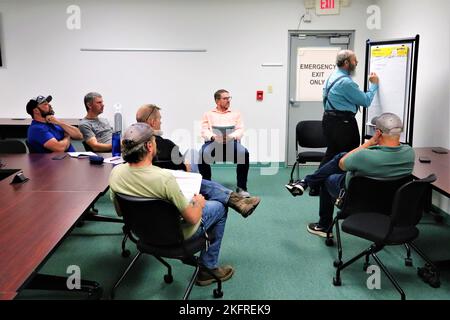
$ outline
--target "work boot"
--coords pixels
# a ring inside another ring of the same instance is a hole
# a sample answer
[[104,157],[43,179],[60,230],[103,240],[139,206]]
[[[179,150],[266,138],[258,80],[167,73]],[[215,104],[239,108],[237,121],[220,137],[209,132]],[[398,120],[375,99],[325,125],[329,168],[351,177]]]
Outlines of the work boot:
[[[226,281],[231,278],[234,273],[234,271],[233,267],[229,265],[224,266],[213,269],[209,269],[214,275],[222,281]],[[217,280],[204,269],[206,268],[201,268],[197,276],[196,284],[199,286],[206,286],[211,284],[215,282],[217,282]]]
[[242,196],[235,192],[231,192],[228,202],[228,206],[230,207],[239,213],[245,218],[249,216],[253,212],[260,202],[260,198],[258,197],[251,197],[247,198]]

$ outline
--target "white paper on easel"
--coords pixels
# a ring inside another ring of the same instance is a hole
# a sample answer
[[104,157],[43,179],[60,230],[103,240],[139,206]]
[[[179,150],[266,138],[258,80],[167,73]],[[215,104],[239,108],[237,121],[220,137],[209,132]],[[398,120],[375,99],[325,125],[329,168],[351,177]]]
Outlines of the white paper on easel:
[[[371,123],[372,119],[381,114],[387,112],[397,114],[406,126],[406,102],[408,90],[407,91],[408,68],[408,47],[400,46],[386,46],[380,47],[372,48],[370,64],[370,72],[375,72],[379,78],[379,88],[370,107],[368,109],[367,125],[372,131],[374,127]],[[401,141],[405,140],[406,130],[401,134]],[[372,132],[368,131],[369,135]]]
[[202,180],[202,175],[198,173],[194,173],[177,170],[169,170],[175,178],[181,190],[187,201],[191,201],[195,194],[199,194]]

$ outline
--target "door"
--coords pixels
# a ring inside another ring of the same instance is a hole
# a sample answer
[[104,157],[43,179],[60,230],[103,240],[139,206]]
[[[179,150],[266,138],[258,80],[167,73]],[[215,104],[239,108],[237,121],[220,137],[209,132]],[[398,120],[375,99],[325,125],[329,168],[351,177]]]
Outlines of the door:
[[[327,76],[323,77],[321,72],[333,72],[329,68],[330,64],[329,61],[331,56],[336,54],[338,50],[347,49],[353,49],[353,45],[354,31],[289,31],[289,62],[288,85],[287,128],[286,165],[291,166],[295,163],[296,157],[296,152],[295,150],[296,138],[295,134],[297,122],[305,120],[321,120],[323,113],[323,106],[321,92],[324,80],[326,80]],[[303,81],[297,81],[298,75]],[[307,75],[309,78],[305,81]],[[334,58],[332,63],[335,64]]]

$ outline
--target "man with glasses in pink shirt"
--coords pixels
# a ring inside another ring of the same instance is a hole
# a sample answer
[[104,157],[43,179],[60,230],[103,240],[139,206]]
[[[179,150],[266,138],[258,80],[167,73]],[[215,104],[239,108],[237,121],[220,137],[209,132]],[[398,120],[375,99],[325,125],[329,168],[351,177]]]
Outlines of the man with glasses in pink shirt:
[[199,171],[205,180],[211,180],[211,168],[210,164],[216,161],[232,161],[237,164],[237,187],[236,192],[245,197],[249,197],[250,195],[247,190],[247,182],[249,167],[249,151],[240,143],[244,130],[244,125],[242,121],[240,112],[230,109],[231,96],[227,90],[221,89],[215,92],[214,96],[216,107],[203,115],[201,135],[205,139],[205,143],[202,147],[200,152]]

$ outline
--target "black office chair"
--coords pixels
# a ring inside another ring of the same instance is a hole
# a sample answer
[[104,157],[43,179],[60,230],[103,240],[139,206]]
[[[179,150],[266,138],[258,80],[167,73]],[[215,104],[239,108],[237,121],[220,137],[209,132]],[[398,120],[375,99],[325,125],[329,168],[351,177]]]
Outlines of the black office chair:
[[395,279],[381,261],[376,254],[386,246],[407,244],[417,252],[426,262],[430,269],[434,271],[435,279],[429,284],[434,287],[439,287],[439,272],[428,257],[415,246],[412,242],[419,236],[419,231],[416,226],[419,222],[423,213],[425,202],[426,192],[430,189],[430,184],[436,180],[436,176],[433,174],[426,178],[409,182],[399,188],[395,194],[390,215],[377,212],[369,212],[358,214],[353,214],[346,218],[342,224],[342,230],[347,233],[373,242],[371,246],[345,263],[337,267],[336,275],[333,279],[333,284],[340,287],[341,283],[340,272],[345,268],[364,256],[365,260],[363,269],[368,270],[370,256],[372,256],[376,262],[400,294],[402,301],[406,298],[405,294]]
[[0,153],[17,154],[27,153],[27,149],[25,145],[22,141],[18,140],[0,140]]
[[[334,225],[338,248],[338,258],[334,262],[335,267],[342,265],[342,245],[340,235],[339,220],[346,219],[349,215],[371,212],[375,212],[387,215],[391,214],[392,205],[395,193],[398,189],[406,183],[412,181],[413,177],[410,175],[404,177],[384,178],[378,177],[356,176],[351,178],[343,200],[343,206],[337,213],[331,225],[328,230],[325,242],[328,247],[334,244],[331,234]],[[410,249],[406,244],[407,256],[404,263],[408,266],[412,266],[412,262],[410,253]]]
[[[40,153],[35,149],[33,148],[31,144],[30,144],[28,140],[25,140],[26,145],[28,149],[28,151],[30,154],[33,153]],[[47,152],[50,153],[50,150]]]
[[321,162],[324,156],[325,156],[325,152],[319,151],[306,151],[298,152],[298,147],[307,148],[323,148],[327,147],[326,139],[323,133],[322,125],[322,121],[312,120],[306,121],[301,121],[297,124],[296,129],[296,143],[295,148],[297,156],[296,161],[292,169],[290,177],[290,183],[294,182],[293,175],[295,170],[297,167],[297,181],[300,177],[299,166],[308,162]]
[[153,161],[152,164],[161,168],[173,170],[179,170],[186,171],[186,167],[184,163],[176,164],[173,161],[169,160],[155,160],[157,161]]
[[[200,251],[205,249],[207,244],[208,239],[207,235],[196,239],[184,239],[181,227],[180,213],[176,207],[171,203],[167,201],[158,199],[134,197],[116,193],[116,209],[120,211],[123,216],[125,224],[124,230],[127,237],[137,245],[138,252],[129,265],[123,274],[115,284],[111,292],[111,298],[114,298],[116,289],[138,259],[143,253],[152,255],[159,261],[167,267],[168,272],[164,277],[165,283],[171,283],[173,279],[171,266],[162,258],[176,259],[180,260],[185,264],[196,267],[183,297],[184,301],[188,298],[198,274],[200,266],[198,258],[194,255]],[[223,296],[221,280],[216,277],[213,273],[209,273],[217,280],[217,289],[214,289],[213,294],[215,298],[219,298]]]

